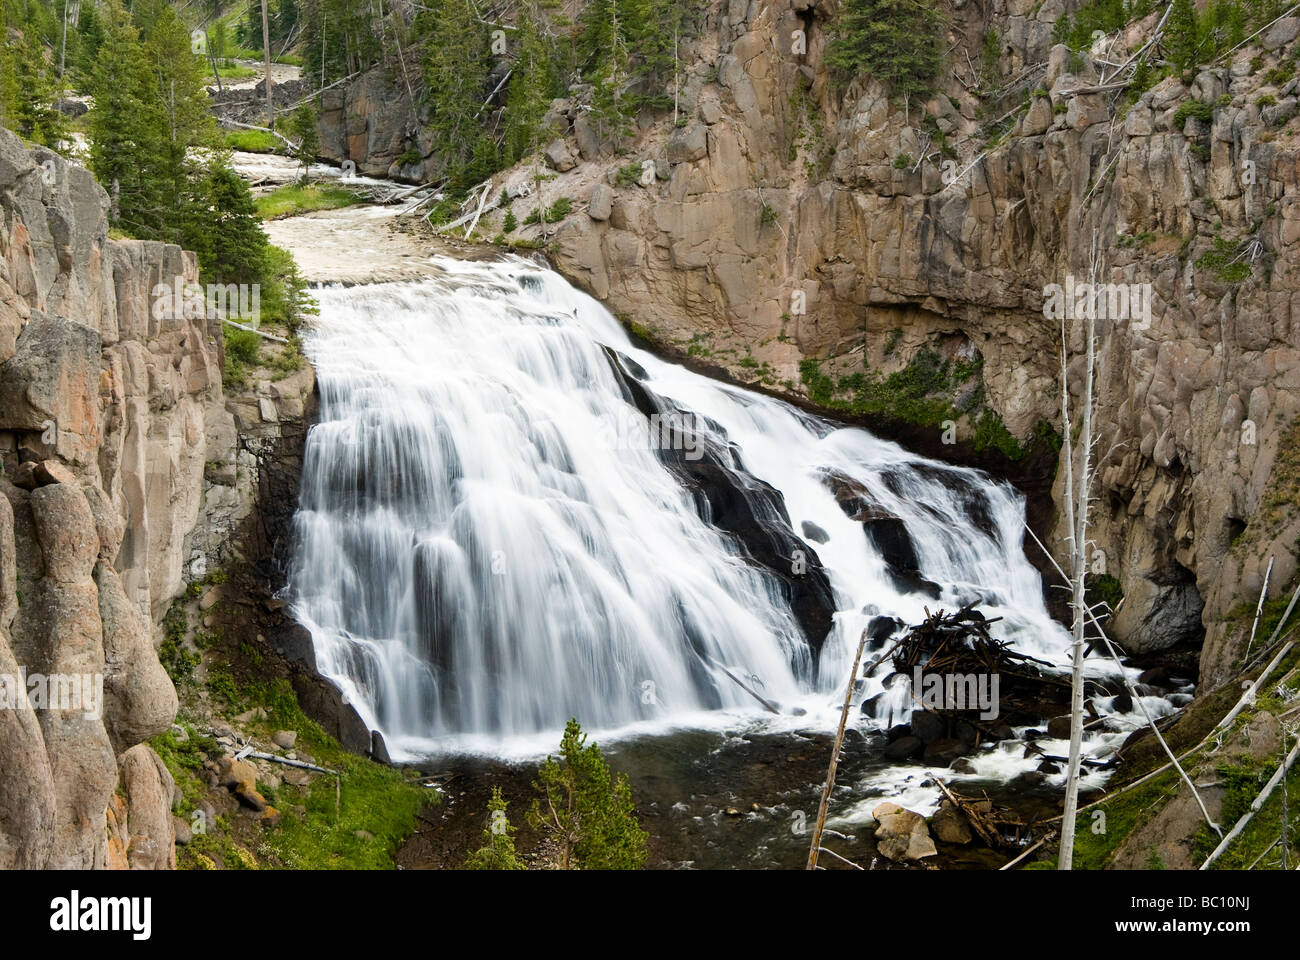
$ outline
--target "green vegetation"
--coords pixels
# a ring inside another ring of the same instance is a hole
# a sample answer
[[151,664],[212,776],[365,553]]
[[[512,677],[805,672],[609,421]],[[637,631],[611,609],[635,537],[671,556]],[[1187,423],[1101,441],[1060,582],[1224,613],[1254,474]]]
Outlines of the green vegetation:
[[1120,580],[1111,574],[1087,574],[1086,579],[1086,598],[1090,606],[1094,606],[1104,601],[1112,612],[1117,609],[1124,596]]
[[466,869],[481,870],[524,870],[527,866],[516,856],[513,836],[517,829],[510,824],[506,816],[507,803],[502,797],[499,787],[494,787],[488,807],[489,822],[484,831],[484,846],[470,855],[465,864]]
[[1098,31],[1107,34],[1113,33],[1135,18],[1143,16],[1153,8],[1151,0],[1138,0],[1134,2],[1123,0],[1089,0],[1072,15],[1063,16],[1056,21],[1053,31],[1053,42],[1066,44],[1075,50],[1085,50],[1092,46],[1094,35]]
[[269,132],[254,130],[239,130],[228,132],[225,136],[224,142],[228,149],[254,153],[281,153],[284,149],[284,144]]
[[846,0],[841,4],[838,20],[833,26],[835,36],[827,50],[826,63],[845,80],[862,74],[886,84],[896,96],[923,98],[931,92],[942,60],[941,32],[944,22],[937,5],[901,0]]
[[941,394],[950,387],[949,364],[932,351],[923,348],[906,368],[883,378],[875,371],[862,372],[843,377],[837,382],[822,372],[818,361],[807,359],[801,362],[800,373],[811,400],[830,409],[859,414],[882,415],[924,425],[936,426],[956,414],[949,399]]
[[[329,769],[339,771],[339,777],[317,774],[306,787],[295,787],[286,781],[274,791],[259,783],[259,789],[283,816],[279,826],[269,831],[253,822],[248,826],[262,835],[255,844],[238,835],[228,818],[220,817],[179,851],[178,868],[213,869],[213,852],[228,869],[255,869],[262,867],[297,869],[393,869],[396,849],[414,827],[417,812],[433,795],[406,780],[401,772],[347,752],[302,711],[290,684],[282,679],[239,687],[226,671],[218,670],[214,692],[230,713],[261,706],[267,719],[251,723],[257,736],[267,737],[279,728],[298,732],[298,753]],[[189,737],[182,741],[169,731],[149,741],[169,769],[183,796],[177,815],[188,822],[204,800],[206,787],[200,776],[204,759],[215,759],[223,752],[211,739],[196,736],[193,724],[181,721]]]
[[647,835],[636,820],[627,777],[611,772],[597,744],[589,744],[576,719],[570,719],[561,742],[559,759],[549,756],[539,770],[536,785],[543,798],[534,801],[528,815],[529,823],[543,832],[558,849],[558,866],[563,869],[640,869],[647,856],[645,845]]
[[1176,128],[1181,128],[1189,117],[1202,122],[1210,122],[1213,117],[1213,110],[1210,105],[1196,99],[1190,99],[1180,104],[1174,115],[1174,124]]
[[1007,458],[1014,461],[1021,460],[1027,455],[1028,451],[1007,429],[1000,417],[993,410],[985,409],[976,421],[973,445],[976,452],[981,452],[986,449],[996,449]]
[[617,186],[624,187],[636,185],[640,180],[643,174],[644,166],[641,161],[637,161],[623,166],[617,172],[615,181]]
[[[545,210],[545,223],[550,224],[558,222],[568,215],[572,209],[572,200],[567,197],[562,197]],[[541,207],[534,209],[524,221],[525,226],[541,223]]]
[[[188,605],[195,599],[193,590],[187,598],[176,601],[164,619],[165,636],[160,654],[176,682],[181,705],[175,728],[149,741],[172,775],[182,797],[176,815],[196,828],[191,843],[178,848],[178,867],[185,869],[392,869],[397,848],[415,827],[418,810],[438,795],[410,781],[402,771],[347,752],[314,721],[303,713],[289,680],[275,676],[259,647],[251,641],[226,636],[220,624],[212,632],[190,631]],[[265,743],[277,729],[297,732],[296,754],[339,775],[316,773],[300,787],[286,780],[277,785],[258,781],[258,789],[279,816],[278,826],[252,816],[220,815],[213,818],[196,815],[211,799],[204,766],[227,752],[215,740],[198,732],[209,729],[212,716],[237,720],[243,732]],[[205,576],[201,586],[223,584],[226,574],[218,569]],[[231,614],[222,600],[213,609],[225,623]],[[202,658],[204,681],[194,669]]]
[[[1277,868],[1281,861],[1281,847],[1275,847],[1270,857],[1265,851],[1282,836],[1282,788],[1280,783],[1242,832],[1211,866],[1213,870],[1242,870],[1250,868],[1262,856],[1260,866]],[[1249,809],[1282,760],[1282,754],[1279,750],[1277,755],[1263,760],[1244,758],[1239,762],[1221,763],[1215,766],[1215,778],[1225,789],[1220,820],[1227,827],[1234,825]],[[1219,838],[1202,821],[1194,838],[1195,858],[1200,862],[1218,846]],[[1293,798],[1289,815],[1289,861],[1294,869],[1299,845],[1296,829],[1294,802]],[[1295,797],[1300,789],[1300,764],[1296,764],[1286,777],[1286,786],[1290,799]]]
[[[1113,854],[1128,836],[1176,794],[1180,781],[1176,771],[1171,770],[1136,788],[1103,801],[1095,808],[1082,811],[1077,816],[1073,867],[1077,870],[1103,870]],[[1097,809],[1104,815],[1104,832],[1093,828],[1102,822],[1094,813]]]
[[297,215],[314,211],[336,209],[353,205],[360,202],[356,194],[345,188],[334,186],[314,184],[305,185],[288,184],[255,199],[257,214],[261,219],[268,220]]
[[1239,249],[1239,244],[1221,237],[1215,236],[1212,241],[1212,247],[1193,263],[1196,268],[1210,271],[1217,281],[1227,284],[1239,284],[1249,279],[1253,275],[1250,263],[1242,258]]
[[318,118],[315,108],[309,104],[301,104],[289,117],[286,125],[291,135],[299,141],[296,156],[299,163],[303,181],[308,182],[310,166],[317,161],[321,148],[318,126]]

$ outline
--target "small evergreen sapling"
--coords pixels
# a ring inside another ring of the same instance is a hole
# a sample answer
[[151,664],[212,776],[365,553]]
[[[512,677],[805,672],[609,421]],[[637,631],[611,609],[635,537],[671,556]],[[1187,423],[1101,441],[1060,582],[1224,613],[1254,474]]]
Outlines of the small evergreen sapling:
[[543,795],[533,803],[528,815],[530,824],[546,833],[559,848],[560,869],[639,869],[645,864],[647,835],[636,820],[628,779],[620,774],[612,774],[596,743],[587,744],[577,719],[571,719],[566,726],[558,760],[550,755],[539,770],[539,779],[534,785]]
[[483,833],[485,844],[470,855],[465,864],[465,869],[478,870],[523,870],[528,868],[516,855],[513,834],[518,830],[510,824],[506,814],[507,803],[503,798],[499,787],[494,787],[488,806],[488,824]]

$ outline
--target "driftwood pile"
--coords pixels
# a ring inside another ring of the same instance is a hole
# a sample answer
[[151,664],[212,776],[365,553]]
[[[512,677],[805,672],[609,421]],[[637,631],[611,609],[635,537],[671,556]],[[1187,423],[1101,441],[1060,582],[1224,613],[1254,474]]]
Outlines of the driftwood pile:
[[[1001,618],[987,618],[971,604],[949,614],[942,610],[932,613],[926,608],[927,617],[921,624],[911,627],[893,648],[891,659],[894,670],[911,678],[918,666],[926,674],[996,677],[998,682],[998,717],[994,725],[1000,733],[1007,727],[1037,724],[1068,711],[1070,696],[1069,677],[1042,670],[1052,664],[1011,649],[1009,643],[995,639],[989,634],[989,626]],[[971,711],[941,710],[930,711],[955,719],[972,720]],[[974,720],[987,727],[990,722]]]

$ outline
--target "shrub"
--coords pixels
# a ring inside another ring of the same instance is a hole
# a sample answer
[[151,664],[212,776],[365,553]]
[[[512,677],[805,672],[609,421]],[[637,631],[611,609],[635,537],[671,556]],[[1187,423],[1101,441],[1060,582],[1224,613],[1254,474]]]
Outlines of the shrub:
[[510,824],[505,814],[507,803],[502,797],[499,787],[495,787],[488,805],[489,823],[483,834],[485,844],[470,855],[465,864],[465,869],[480,870],[524,870],[527,866],[516,856],[513,835],[518,830]]
[[628,781],[625,776],[612,774],[597,745],[588,745],[576,719],[569,720],[561,743],[560,760],[549,756],[538,772],[537,786],[546,801],[544,810],[540,800],[535,800],[528,816],[530,823],[548,834],[558,847],[562,869],[640,869],[647,856],[645,845],[647,835],[636,820]]

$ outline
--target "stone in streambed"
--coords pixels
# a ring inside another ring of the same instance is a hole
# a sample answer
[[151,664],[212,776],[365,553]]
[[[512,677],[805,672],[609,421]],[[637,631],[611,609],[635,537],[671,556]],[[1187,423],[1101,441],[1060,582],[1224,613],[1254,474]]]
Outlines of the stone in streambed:
[[935,838],[944,843],[965,844],[971,842],[972,834],[966,816],[947,799],[943,799],[939,809],[931,818],[930,828]]
[[886,759],[894,761],[902,761],[915,758],[921,754],[925,746],[919,738],[910,735],[901,737],[888,745],[883,752]]
[[914,711],[911,718],[911,726],[913,734],[927,744],[944,736],[946,725],[943,718],[930,711]]
[[877,823],[875,834],[878,853],[894,861],[917,860],[937,854],[937,850],[931,837],[925,819],[918,814],[890,802],[883,802],[872,811]]

